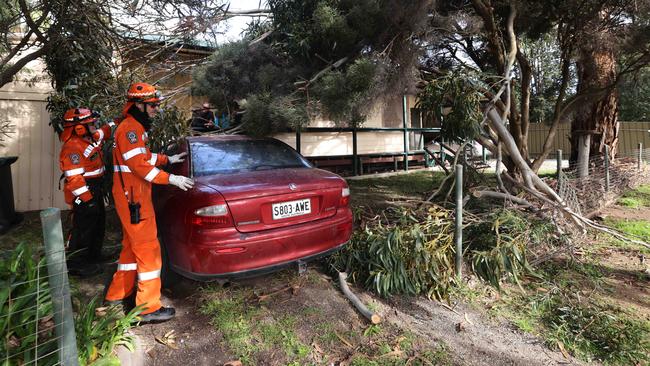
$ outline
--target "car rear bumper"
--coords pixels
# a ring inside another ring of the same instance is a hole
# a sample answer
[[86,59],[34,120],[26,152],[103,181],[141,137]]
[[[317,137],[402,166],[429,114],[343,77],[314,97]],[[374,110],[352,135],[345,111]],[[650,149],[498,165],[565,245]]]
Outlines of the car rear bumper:
[[329,218],[301,224],[286,228],[273,229],[255,233],[240,233],[234,230],[206,232],[199,237],[193,235],[192,242],[172,248],[171,264],[175,271],[189,278],[200,280],[249,277],[278,270],[298,261],[312,260],[326,255],[336,250],[349,241],[353,230],[352,212],[346,209]]
[[308,262],[322,258],[334,253],[349,242],[345,242],[345,243],[320,253],[297,259],[260,268],[236,272],[213,274],[190,272],[186,271],[179,267],[172,265],[174,271],[187,278],[198,281],[209,281],[223,279],[238,279],[258,276],[278,271],[301,262]]

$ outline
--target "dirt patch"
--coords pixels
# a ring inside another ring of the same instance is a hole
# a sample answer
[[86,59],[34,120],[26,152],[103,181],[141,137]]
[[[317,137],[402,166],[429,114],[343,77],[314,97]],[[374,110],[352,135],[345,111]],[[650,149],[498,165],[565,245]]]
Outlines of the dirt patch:
[[[330,277],[324,274],[316,267],[312,267],[305,278],[286,272],[232,284],[239,291],[248,291],[248,306],[258,306],[261,310],[257,322],[262,323],[291,314],[297,319],[294,330],[302,342],[310,347],[309,356],[302,360],[307,363],[346,365],[360,355],[368,355],[379,364],[401,364],[387,362],[375,352],[378,347],[384,347],[383,353],[400,352],[399,340],[409,336],[413,342],[411,354],[413,358],[425,350],[443,349],[447,355],[443,363],[459,365],[516,365],[583,364],[575,359],[566,359],[561,353],[548,350],[538,338],[518,331],[508,323],[496,322],[477,310],[459,303],[451,311],[437,302],[422,298],[395,298],[391,300],[381,300],[358,289],[354,289],[361,299],[377,311],[384,319],[379,336],[367,336],[369,325],[354,309],[336,287]],[[211,326],[209,318],[199,314],[198,310],[207,295],[168,298],[180,314],[177,318],[167,323],[140,327],[134,331],[144,340],[148,365],[181,365],[185,364],[216,365],[236,357],[225,345],[218,329]],[[267,349],[257,353],[253,364],[266,365],[289,364],[280,350]],[[177,335],[185,335],[178,349],[172,349],[156,342],[155,338],[173,329]],[[185,290],[198,294],[196,283],[184,281]],[[300,283],[296,291],[280,289]],[[272,294],[266,299],[264,294]]]
[[458,304],[450,310],[436,302],[420,298],[414,299],[397,299],[390,305],[394,312],[390,320],[403,327],[407,327],[421,337],[425,337],[445,343],[452,352],[452,356],[456,364],[465,365],[545,365],[566,364],[583,365],[581,361],[571,358],[567,359],[559,352],[549,350],[539,338],[519,331],[507,322],[497,322],[489,318],[483,313],[464,304]]
[[643,220],[650,221],[650,208],[629,208],[617,205],[606,208],[600,213],[599,217],[603,218],[607,218],[625,220]]
[[[591,259],[597,262],[601,270],[605,275],[604,283],[605,289],[604,298],[636,315],[640,319],[650,320],[650,287],[648,283],[650,279],[650,258],[648,258],[647,251],[634,245],[624,246],[618,246],[612,242],[612,244],[598,248]],[[600,216],[612,220],[621,220],[650,221],[650,207],[630,208],[616,205],[603,210]]]
[[[176,310],[176,317],[167,323],[143,325],[133,329],[133,333],[139,337],[145,355],[145,364],[150,365],[218,365],[226,363],[230,360],[226,351],[223,347],[222,337],[218,330],[210,326],[210,318],[198,312],[199,304],[198,290],[201,284],[188,280],[181,280],[174,287],[174,291],[164,291],[163,304],[167,306],[173,306]],[[174,342],[169,342],[170,338]]]

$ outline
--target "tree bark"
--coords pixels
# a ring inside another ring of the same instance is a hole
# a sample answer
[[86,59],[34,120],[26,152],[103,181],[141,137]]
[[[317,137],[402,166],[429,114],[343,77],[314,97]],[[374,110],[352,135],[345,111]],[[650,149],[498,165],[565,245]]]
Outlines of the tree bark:
[[581,178],[586,178],[589,174],[589,162],[591,139],[591,134],[583,134],[578,137],[579,142],[578,145],[578,153],[576,165],[577,165],[578,176]]
[[584,94],[588,95],[577,109],[572,125],[571,134],[571,161],[575,162],[578,156],[578,148],[580,141],[580,136],[587,134],[591,135],[590,156],[601,155],[604,151],[604,145],[610,146],[611,158],[615,157],[617,151],[619,130],[618,115],[618,95],[615,87],[617,71],[616,56],[612,46],[608,40],[609,36],[605,31],[591,35],[595,38],[592,42],[583,42],[579,51],[578,72],[578,94]]

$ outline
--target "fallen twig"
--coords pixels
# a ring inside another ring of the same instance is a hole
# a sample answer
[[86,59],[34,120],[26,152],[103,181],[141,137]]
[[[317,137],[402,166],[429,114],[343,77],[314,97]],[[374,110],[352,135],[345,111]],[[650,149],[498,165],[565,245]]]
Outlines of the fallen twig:
[[355,348],[354,347],[351,343],[341,336],[338,332],[334,331],[334,332],[338,339],[346,345],[351,348]]

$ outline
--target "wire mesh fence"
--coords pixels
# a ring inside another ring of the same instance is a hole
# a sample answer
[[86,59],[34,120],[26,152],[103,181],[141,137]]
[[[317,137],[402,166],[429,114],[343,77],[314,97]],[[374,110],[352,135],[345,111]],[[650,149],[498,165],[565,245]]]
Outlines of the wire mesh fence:
[[44,218],[42,213],[46,246],[42,243],[22,243],[12,250],[0,254],[0,333],[2,337],[0,344],[0,362],[3,366],[20,365],[74,365],[78,364],[70,295],[61,227],[58,210],[50,212],[56,213],[55,217]]
[[640,148],[618,156],[610,160],[606,154],[592,157],[588,160],[587,169],[583,171],[575,164],[570,164],[568,168],[558,169],[556,178],[550,183],[570,208],[575,212],[588,217],[593,215],[606,206],[614,202],[623,191],[637,185],[650,177],[650,149]]

